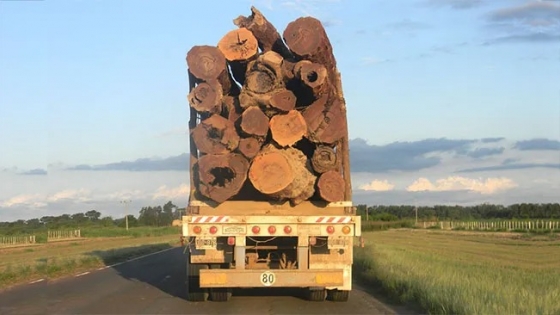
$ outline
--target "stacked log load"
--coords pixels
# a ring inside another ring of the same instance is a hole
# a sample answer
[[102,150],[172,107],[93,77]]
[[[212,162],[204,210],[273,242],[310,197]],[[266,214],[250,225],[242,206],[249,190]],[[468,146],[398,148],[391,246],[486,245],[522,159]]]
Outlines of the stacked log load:
[[289,201],[293,206],[310,199],[331,202],[349,200],[350,187],[346,110],[339,74],[330,41],[321,22],[313,17],[301,17],[288,24],[281,38],[277,30],[255,7],[251,7],[252,14],[248,17],[240,16],[233,21],[237,27],[219,40],[216,46],[200,45],[190,48],[186,58],[191,88],[188,97],[192,117],[189,125],[191,144],[191,186],[198,199],[207,199],[219,204],[227,200],[264,200]]

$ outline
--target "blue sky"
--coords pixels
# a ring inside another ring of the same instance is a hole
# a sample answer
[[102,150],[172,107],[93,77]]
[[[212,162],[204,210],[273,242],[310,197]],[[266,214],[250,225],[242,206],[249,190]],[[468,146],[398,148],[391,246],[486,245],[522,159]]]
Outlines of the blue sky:
[[[188,147],[186,132],[188,119],[186,53],[194,45],[215,45],[226,32],[235,28],[232,20],[240,15],[250,15],[250,5],[255,5],[282,33],[288,23],[301,16],[312,15],[323,21],[334,48],[346,98],[351,137],[357,152],[361,146],[369,147],[365,158],[355,155],[360,164],[356,169],[355,186],[375,181],[392,183],[403,179],[403,191],[421,177],[416,166],[423,165],[424,176],[433,182],[453,175],[459,168],[494,167],[508,160],[532,166],[489,173],[460,173],[462,178],[488,183],[489,178],[517,178],[516,187],[527,180],[546,181],[553,201],[560,173],[560,2],[516,0],[450,0],[370,1],[328,0],[258,1],[233,1],[126,1],[0,1],[0,135],[2,180],[20,186],[0,191],[0,219],[29,215],[38,205],[48,213],[104,206],[107,212],[115,211],[106,196],[133,193],[177,197],[188,182],[188,173],[176,169]],[[112,163],[141,159],[157,159],[174,166],[141,174],[151,184],[134,188],[138,174],[121,170]],[[441,198],[432,195],[429,202],[463,202],[464,197],[475,202],[482,200],[464,194]],[[70,204],[58,205],[55,196],[62,192],[69,196],[88,195],[80,205],[80,197]],[[395,161],[391,153],[402,155],[417,152],[397,166],[387,169],[382,162]],[[66,170],[76,165],[107,165],[114,165],[89,172]],[[498,142],[477,142],[461,147],[461,141],[503,136]],[[118,184],[102,194],[99,182],[112,181],[118,175]],[[444,150],[435,150],[443,138],[458,141]],[[519,143],[538,144],[531,150],[520,150]],[[419,158],[433,161],[437,153],[438,164],[424,164]],[[462,182],[456,192],[475,185]],[[20,174],[31,170],[38,175],[24,176]],[[375,195],[374,200],[384,201],[384,195]],[[147,200],[136,198],[139,205]]]

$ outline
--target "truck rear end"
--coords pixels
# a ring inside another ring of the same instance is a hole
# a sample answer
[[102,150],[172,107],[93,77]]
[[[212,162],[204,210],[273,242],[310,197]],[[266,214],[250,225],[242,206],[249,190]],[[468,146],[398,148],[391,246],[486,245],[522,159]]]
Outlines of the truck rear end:
[[314,301],[321,301],[327,298],[334,301],[347,301],[352,286],[353,238],[361,235],[361,217],[356,215],[350,202],[326,203],[321,204],[305,202],[294,207],[287,205],[272,205],[266,202],[229,201],[214,207],[202,202],[192,202],[183,218],[183,234],[187,240],[187,283],[188,299],[198,301],[204,301],[209,298],[214,301],[228,301],[232,288],[264,288],[285,287],[305,289],[308,299]]
[[352,285],[353,244],[356,237],[361,235],[361,222],[352,204],[352,196],[347,117],[340,76],[329,39],[320,21],[311,17],[300,18],[288,24],[282,36],[277,30],[256,8],[251,7],[252,16],[235,18],[234,24],[240,27],[227,33],[216,46],[200,45],[192,47],[186,57],[189,78],[190,194],[186,214],[182,218],[182,234],[186,242],[188,299],[199,301],[228,301],[233,288],[303,288],[310,300],[321,301],[327,298],[336,301],[347,301]]

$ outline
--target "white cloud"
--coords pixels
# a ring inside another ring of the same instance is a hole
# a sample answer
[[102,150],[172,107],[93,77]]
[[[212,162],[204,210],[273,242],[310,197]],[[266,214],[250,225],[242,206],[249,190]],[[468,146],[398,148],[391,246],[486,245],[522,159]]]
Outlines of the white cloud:
[[65,200],[70,200],[76,202],[86,202],[91,200],[91,191],[86,189],[68,189],[60,191],[48,196],[47,201],[50,202],[57,202]]
[[394,189],[395,185],[390,183],[386,180],[374,180],[369,183],[361,186],[359,188],[363,190],[370,191],[389,191]]
[[445,178],[436,180],[434,184],[429,179],[421,177],[408,186],[406,190],[410,192],[429,191],[456,191],[465,190],[477,192],[483,194],[492,194],[513,188],[518,186],[514,181],[508,178],[500,177],[500,178],[474,179],[464,177],[452,176]]
[[157,189],[153,195],[152,199],[155,200],[159,199],[170,200],[183,199],[188,198],[190,192],[189,185],[183,183],[176,187],[171,187],[169,188],[165,185],[161,186]]
[[6,208],[26,206],[29,207],[37,207],[41,208],[46,206],[45,199],[44,195],[38,194],[20,194],[3,201],[0,205],[0,208]]

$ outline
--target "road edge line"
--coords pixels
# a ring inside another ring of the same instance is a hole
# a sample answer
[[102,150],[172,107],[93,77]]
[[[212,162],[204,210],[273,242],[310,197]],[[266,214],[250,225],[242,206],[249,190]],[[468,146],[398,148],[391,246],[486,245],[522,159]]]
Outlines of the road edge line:
[[105,267],[109,268],[112,268],[123,264],[137,260],[144,258],[161,253],[174,249],[179,248],[177,247],[172,247],[159,251],[155,252],[141,256],[133,258],[132,259],[121,262],[107,266]]

